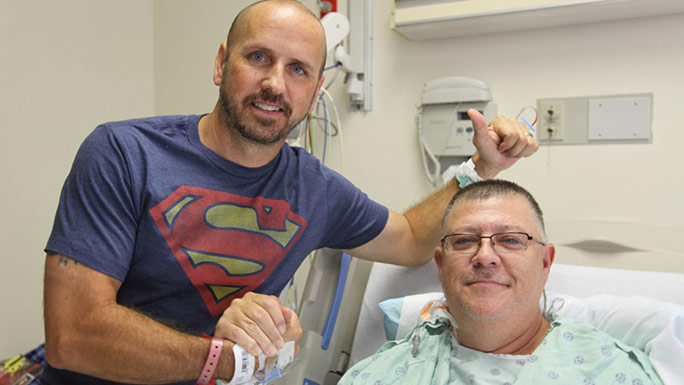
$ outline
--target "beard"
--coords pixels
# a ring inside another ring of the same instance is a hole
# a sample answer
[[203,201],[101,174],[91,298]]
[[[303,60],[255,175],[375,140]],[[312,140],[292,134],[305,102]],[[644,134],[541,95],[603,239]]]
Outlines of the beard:
[[[289,103],[285,102],[281,95],[275,95],[267,91],[262,91],[258,93],[247,96],[240,102],[230,97],[227,84],[227,77],[224,77],[220,88],[219,97],[219,101],[225,114],[225,120],[228,129],[233,131],[249,142],[263,146],[269,146],[279,142],[286,137],[305,116],[292,118],[292,108]],[[248,118],[246,110],[250,104],[257,101],[268,102],[279,106],[287,119],[285,123],[279,127],[276,127],[278,123],[277,119],[252,117],[256,121],[251,124],[247,121]]]

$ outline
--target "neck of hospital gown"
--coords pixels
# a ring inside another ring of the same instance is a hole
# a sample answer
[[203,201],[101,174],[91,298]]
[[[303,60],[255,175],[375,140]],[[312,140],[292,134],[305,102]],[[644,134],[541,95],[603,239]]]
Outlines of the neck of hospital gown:
[[637,349],[625,345],[593,327],[565,319],[558,319],[552,322],[552,327],[543,341],[531,355],[488,354],[461,346],[452,335],[452,322],[442,309],[432,310],[432,318],[416,327],[406,338],[386,343],[376,354],[361,361],[346,372],[339,385],[353,385],[428,384],[436,385],[457,384],[479,385],[492,384],[500,385],[527,384],[541,385],[552,384],[569,384],[588,385],[621,384],[635,385],[662,384],[645,353]]

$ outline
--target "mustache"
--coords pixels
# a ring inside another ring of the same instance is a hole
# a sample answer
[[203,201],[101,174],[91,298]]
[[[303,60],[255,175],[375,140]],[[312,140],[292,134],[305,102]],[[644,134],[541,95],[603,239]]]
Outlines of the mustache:
[[284,101],[282,95],[275,95],[269,92],[265,91],[258,92],[260,93],[250,95],[245,98],[245,104],[251,104],[258,101],[262,101],[276,105],[282,109],[285,114],[289,117],[292,112],[292,108],[290,104]]
[[487,270],[483,270],[475,273],[468,274],[464,276],[463,281],[468,285],[478,281],[486,280],[493,281],[497,282],[503,285],[509,285],[508,280],[499,278],[495,278],[493,272]]

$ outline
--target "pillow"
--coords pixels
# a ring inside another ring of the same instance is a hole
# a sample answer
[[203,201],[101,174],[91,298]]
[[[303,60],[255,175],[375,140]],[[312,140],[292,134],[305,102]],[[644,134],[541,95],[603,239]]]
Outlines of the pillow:
[[419,314],[423,307],[431,300],[439,300],[444,298],[443,292],[431,292],[403,297],[388,299],[378,304],[383,312],[383,326],[385,331],[385,335],[388,341],[400,339],[406,336],[417,325],[420,320]]
[[[678,383],[682,374],[677,375],[676,371],[681,371],[681,366],[684,361],[684,307],[678,305],[641,296],[623,297],[608,295],[598,295],[586,298],[579,298],[564,294],[547,292],[547,308],[551,313],[592,325],[626,344],[640,349],[648,354],[651,361],[664,383]],[[441,292],[433,292],[385,300],[379,304],[384,313],[383,322],[388,340],[402,339],[420,322],[419,314],[424,305],[431,300],[439,300],[445,298]]]

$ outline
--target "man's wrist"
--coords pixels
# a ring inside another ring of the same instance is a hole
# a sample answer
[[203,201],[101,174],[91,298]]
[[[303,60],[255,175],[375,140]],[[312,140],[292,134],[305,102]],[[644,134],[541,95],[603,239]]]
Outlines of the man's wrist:
[[[252,355],[239,345],[226,341],[225,353],[224,356],[226,359],[221,366],[222,370],[217,371],[216,376],[217,378],[216,385],[234,385],[243,384],[251,382],[253,376],[256,368],[256,357]],[[232,369],[232,373],[228,374],[229,369]]]
[[218,338],[212,338],[209,351],[206,360],[199,377],[196,381],[196,385],[207,385],[212,378],[217,367],[220,359],[223,348],[223,340]]
[[495,178],[501,170],[495,167],[488,167],[484,161],[483,161],[478,152],[476,152],[471,158],[474,165],[475,172],[484,180],[491,179]]
[[456,171],[455,178],[458,182],[459,188],[463,188],[475,182],[478,182],[483,180],[478,174],[475,170],[474,164],[472,158],[465,162],[464,162],[459,165]]

